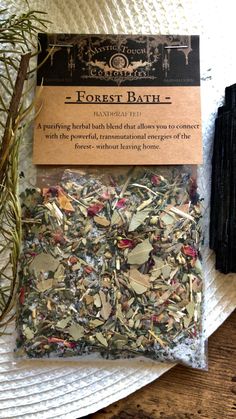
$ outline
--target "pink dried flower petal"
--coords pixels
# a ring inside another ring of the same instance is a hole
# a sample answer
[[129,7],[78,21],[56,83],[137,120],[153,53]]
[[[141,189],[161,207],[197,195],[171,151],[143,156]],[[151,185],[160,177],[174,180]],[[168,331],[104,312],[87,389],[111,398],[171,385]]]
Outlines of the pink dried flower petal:
[[126,206],[127,198],[121,198],[121,200],[120,198],[116,204],[116,208],[121,209],[125,207]]
[[132,248],[134,247],[134,243],[133,240],[127,239],[122,239],[120,240],[119,240],[118,244],[118,248],[122,249],[127,248]]
[[156,175],[154,175],[151,177],[151,181],[153,185],[159,185],[160,183],[160,177]]
[[103,209],[104,205],[101,203],[95,203],[97,204],[92,204],[87,210],[88,215],[91,216],[95,216],[97,214]]
[[187,256],[189,256],[195,259],[196,257],[197,259],[197,253],[196,249],[189,245],[185,246],[182,247],[182,252]]

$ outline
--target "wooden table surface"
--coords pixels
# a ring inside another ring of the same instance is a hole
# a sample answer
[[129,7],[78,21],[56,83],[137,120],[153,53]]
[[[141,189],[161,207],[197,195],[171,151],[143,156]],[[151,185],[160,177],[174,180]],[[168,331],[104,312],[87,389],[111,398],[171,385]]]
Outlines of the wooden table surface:
[[208,342],[208,371],[201,371],[195,370],[182,366],[177,366],[149,385],[148,385],[126,398],[121,400],[94,414],[84,417],[84,419],[170,419],[221,419],[236,418],[236,310],[229,318],[210,338]]

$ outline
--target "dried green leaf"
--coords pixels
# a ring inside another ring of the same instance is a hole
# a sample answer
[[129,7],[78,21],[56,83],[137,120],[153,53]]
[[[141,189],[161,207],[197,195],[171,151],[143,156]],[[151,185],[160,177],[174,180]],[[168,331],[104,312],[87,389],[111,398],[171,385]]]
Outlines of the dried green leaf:
[[195,305],[194,301],[191,301],[191,303],[190,301],[186,307],[186,309],[190,318],[192,318],[194,314]]
[[93,319],[95,320],[91,320],[89,323],[89,326],[92,328],[96,328],[104,324],[104,321],[103,321],[99,319]]
[[111,226],[115,226],[116,225],[120,226],[123,225],[123,222],[122,218],[117,210],[114,210],[114,211],[111,218]]
[[74,324],[70,326],[68,330],[69,333],[74,340],[78,340],[84,336],[84,329],[81,325],[77,324]]
[[162,214],[161,214],[160,218],[162,222],[166,225],[172,225],[175,221],[174,217],[168,214],[164,213]]
[[111,304],[107,301],[106,297],[103,291],[100,291],[99,293],[101,300],[102,304],[102,308],[100,312],[100,313],[104,320],[107,320],[111,314],[112,308]]
[[101,299],[99,295],[100,294],[95,294],[93,297],[94,301],[94,305],[99,308],[99,306],[100,308],[102,304]]
[[33,339],[34,335],[33,331],[28,327],[28,326],[24,328],[24,334],[27,340],[29,340]]
[[95,334],[97,340],[103,345],[106,347],[108,346],[108,342],[107,341],[102,334],[103,333],[98,332],[97,334],[96,332],[96,336]]
[[47,291],[47,290],[52,288],[53,284],[53,280],[51,277],[50,279],[44,280],[44,279],[37,282],[36,286],[37,288],[40,292],[44,292]]
[[145,200],[141,203],[137,209],[137,211],[141,211],[148,206],[153,202],[153,198],[148,198],[150,199]]
[[197,258],[194,265],[194,269],[198,272],[197,273],[201,274],[202,270],[202,265],[200,260],[198,259]]
[[36,255],[33,260],[29,265],[29,269],[32,273],[34,271],[37,275],[41,272],[56,271],[56,268],[57,270],[59,264],[59,260],[55,259],[51,254],[45,253],[39,253],[41,254]]
[[86,294],[88,295],[85,295],[83,299],[86,303],[88,305],[92,304],[94,300],[92,295]]
[[132,216],[129,227],[129,232],[135,231],[145,220],[149,215],[150,211],[151,210],[144,210],[136,213]]
[[108,227],[110,225],[110,221],[107,218],[99,216],[94,216],[94,221],[97,222],[95,223],[104,227]]
[[87,210],[84,206],[80,205],[78,205],[78,208],[84,217],[87,218]]
[[153,249],[152,244],[151,246],[150,242],[148,238],[141,243],[137,245],[134,249],[129,252],[128,257],[128,263],[131,264],[140,265],[146,262],[149,258],[150,253]]
[[173,291],[174,290],[170,289],[168,290],[167,290],[161,295],[160,300],[159,300],[161,304],[162,304],[167,301],[173,292]]
[[162,268],[162,274],[164,279],[169,279],[171,271],[171,266],[167,265],[166,265]]
[[100,311],[102,317],[106,320],[108,319],[112,310],[112,307],[110,303],[106,302],[107,303],[103,304],[101,311],[101,313]]
[[192,320],[192,317],[186,316],[183,318],[184,326],[186,328],[186,330],[189,326]]
[[64,329],[68,324],[71,320],[71,316],[70,316],[66,317],[67,318],[61,320],[56,323],[56,327],[62,329]]
[[59,282],[63,281],[64,279],[65,273],[65,269],[63,265],[61,264],[59,264],[58,267],[54,273],[54,279],[58,281]]
[[137,294],[142,294],[147,291],[147,290],[150,286],[149,275],[144,275],[141,273],[136,269],[130,269],[129,273],[129,277],[130,283],[132,287]]

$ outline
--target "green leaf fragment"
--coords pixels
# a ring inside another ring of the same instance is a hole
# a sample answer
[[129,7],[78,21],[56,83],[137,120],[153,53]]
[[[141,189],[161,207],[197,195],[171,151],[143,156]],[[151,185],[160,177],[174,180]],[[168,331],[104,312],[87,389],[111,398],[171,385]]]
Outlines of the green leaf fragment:
[[169,265],[165,265],[162,269],[162,274],[164,279],[168,279],[170,276],[171,271],[171,267]]
[[29,340],[33,339],[34,335],[33,331],[28,327],[28,326],[24,328],[24,334],[27,340]]
[[40,292],[44,292],[52,288],[53,284],[53,279],[51,278],[46,280],[41,280],[36,284],[37,288]]
[[38,274],[41,272],[56,271],[56,268],[57,270],[59,264],[59,260],[54,258],[51,254],[45,253],[41,253],[36,256],[35,256],[33,260],[30,264],[29,266],[29,270]]
[[140,265],[146,262],[149,258],[150,253],[153,249],[152,244],[151,246],[150,242],[148,238],[141,243],[136,246],[128,255],[128,263],[131,264]]
[[175,219],[173,218],[174,217],[168,214],[165,214],[160,216],[161,220],[164,224],[169,225],[173,224],[175,221]]
[[91,320],[89,323],[89,326],[92,328],[96,328],[104,324],[104,321],[102,321],[98,319],[93,319],[95,320]]
[[74,324],[70,326],[68,330],[69,333],[74,340],[78,340],[84,336],[84,329],[81,325],[77,324]]
[[130,269],[129,277],[130,283],[134,291],[138,294],[142,294],[147,291],[150,286],[149,277],[148,275],[144,275],[141,273],[136,269]]
[[96,336],[95,334],[97,340],[103,345],[106,347],[108,346],[108,342],[107,341],[102,334],[103,333],[98,332],[97,334],[96,332]]
[[122,218],[117,210],[115,210],[112,215],[111,220],[111,226],[118,225],[122,225],[123,223],[123,222]]
[[193,301],[189,303],[186,307],[186,309],[190,317],[193,317],[194,313],[195,305],[195,301],[194,303]]
[[59,328],[64,329],[71,320],[71,316],[70,316],[66,317],[67,318],[61,320],[56,323],[56,327]]
[[60,282],[64,280],[65,270],[64,266],[61,264],[60,263],[54,274],[54,278],[58,281]]
[[130,222],[129,229],[128,231],[131,232],[136,230],[145,220],[148,216],[150,212],[150,210],[142,210],[144,211],[140,211],[133,215]]

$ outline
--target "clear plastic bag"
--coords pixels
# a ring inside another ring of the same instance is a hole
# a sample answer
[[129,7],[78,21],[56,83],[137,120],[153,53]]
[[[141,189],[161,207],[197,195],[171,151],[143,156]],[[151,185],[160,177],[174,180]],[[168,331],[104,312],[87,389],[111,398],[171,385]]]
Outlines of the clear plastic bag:
[[203,305],[202,300],[203,286],[200,249],[201,243],[201,206],[197,188],[195,167],[180,166],[106,167],[65,168],[41,168],[38,172],[38,188],[25,190],[22,196],[23,239],[20,274],[20,287],[17,326],[18,324],[17,356],[34,358],[69,357],[79,356],[83,359],[90,354],[109,359],[142,356],[161,361],[181,362],[199,368],[205,368],[204,338],[202,332]]

